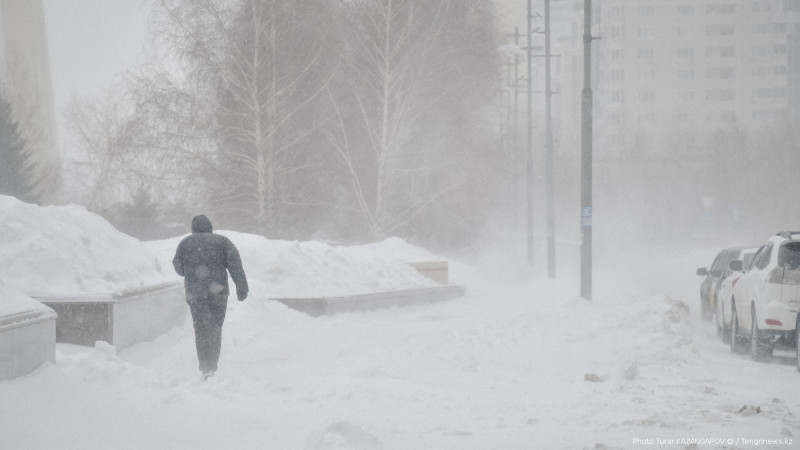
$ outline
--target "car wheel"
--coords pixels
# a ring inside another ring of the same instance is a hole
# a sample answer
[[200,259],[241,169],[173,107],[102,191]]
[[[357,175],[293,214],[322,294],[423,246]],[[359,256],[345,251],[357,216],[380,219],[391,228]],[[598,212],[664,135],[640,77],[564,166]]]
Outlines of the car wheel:
[[719,301],[717,311],[717,321],[718,335],[723,343],[728,343],[730,340],[730,328],[726,324],[724,319],[725,315],[724,307],[722,302]]
[[740,331],[739,329],[738,318],[736,311],[735,304],[732,304],[732,313],[730,337],[730,344],[731,352],[736,353],[744,353],[744,347],[742,339],[739,335]]
[[772,347],[767,341],[766,343],[763,335],[758,328],[756,313],[753,310],[752,315],[751,329],[750,346],[750,358],[754,361],[763,362],[767,361],[771,358],[773,351]]
[[707,321],[711,321],[713,314],[710,307],[709,300],[701,298],[701,316],[703,320]]
[[800,314],[798,314],[795,331],[795,335],[796,357],[796,362],[797,370],[800,371]]

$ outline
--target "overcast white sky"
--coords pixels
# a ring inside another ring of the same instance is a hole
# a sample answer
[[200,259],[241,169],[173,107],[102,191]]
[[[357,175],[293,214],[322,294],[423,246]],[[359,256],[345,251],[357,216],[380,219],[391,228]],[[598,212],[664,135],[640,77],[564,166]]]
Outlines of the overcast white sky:
[[149,11],[146,0],[43,0],[51,66],[51,70],[57,113],[60,122],[64,108],[74,93],[83,96],[90,96],[102,91],[113,82],[115,76],[134,66],[143,49],[146,31],[146,21]]

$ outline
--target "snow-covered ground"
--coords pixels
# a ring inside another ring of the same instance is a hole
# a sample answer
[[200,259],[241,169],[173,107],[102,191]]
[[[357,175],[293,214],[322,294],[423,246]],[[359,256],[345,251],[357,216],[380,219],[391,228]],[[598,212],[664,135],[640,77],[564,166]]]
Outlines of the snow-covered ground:
[[[330,291],[341,294],[420,286],[430,283],[398,261],[442,258],[398,239],[357,247],[333,247],[317,242],[293,243],[222,231],[240,248],[251,283],[251,295],[245,302],[229,301],[219,373],[203,383],[199,379],[190,320],[161,337],[119,352],[102,342],[93,348],[58,344],[56,361],[20,378],[0,382],[0,449],[220,449],[376,449],[789,448],[800,447],[800,376],[791,357],[760,365],[730,351],[718,341],[713,327],[697,314],[699,278],[693,272],[712,261],[716,249],[685,251],[650,248],[627,250],[646,257],[646,261],[605,258],[595,271],[595,293],[592,302],[579,299],[576,275],[567,272],[555,281],[518,269],[502,271],[498,265],[451,261],[451,283],[466,286],[466,297],[434,304],[313,318],[266,299],[270,297]],[[75,207],[67,207],[82,225],[82,232],[47,237],[47,245],[13,226],[29,248],[49,252],[56,261],[81,250],[73,248],[62,254],[62,242],[82,241],[90,249],[108,225]],[[170,261],[179,238],[119,248],[132,261],[152,261],[152,270],[138,266],[144,278],[172,277]],[[114,289],[115,284],[130,284],[123,269],[84,269],[64,285]],[[39,283],[34,266],[0,270],[2,281],[26,292],[19,279]],[[12,219],[0,208],[3,236],[11,223],[44,211],[19,209]],[[0,251],[3,262],[22,245],[2,237]],[[65,210],[44,210],[46,215],[65,216]]]

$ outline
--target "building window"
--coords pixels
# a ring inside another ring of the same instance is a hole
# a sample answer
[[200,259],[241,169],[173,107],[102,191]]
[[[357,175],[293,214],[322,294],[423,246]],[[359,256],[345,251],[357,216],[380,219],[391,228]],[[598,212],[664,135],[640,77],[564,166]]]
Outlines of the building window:
[[694,5],[679,5],[677,8],[677,14],[680,16],[689,16],[694,15],[695,11],[695,9]]
[[613,81],[623,81],[624,79],[624,73],[622,69],[612,69],[610,73],[610,79]]
[[639,101],[643,103],[654,103],[655,101],[655,93],[651,91],[642,91],[644,92],[639,92],[638,97],[639,97]]
[[771,56],[773,53],[773,45],[760,45],[752,47],[751,51],[753,56],[757,57],[762,56],[766,57],[767,56]]
[[694,48],[679,48],[677,51],[677,57],[680,59],[694,59]]
[[655,75],[655,70],[641,70],[639,71],[638,72],[638,80],[645,81],[650,81],[655,80],[656,76]]
[[735,5],[731,4],[711,4],[706,6],[706,14],[735,14]]
[[754,119],[761,120],[773,120],[775,111],[773,110],[764,109],[762,110],[753,110],[752,114]]
[[706,68],[706,79],[731,79],[735,78],[735,69],[730,67],[715,68]]
[[693,37],[693,29],[690,27],[678,27],[676,30],[676,37],[679,38],[689,38]]
[[615,48],[617,49],[613,49],[610,51],[611,59],[614,60],[620,60],[624,58],[624,54],[623,49]]
[[695,93],[694,91],[681,91],[679,95],[680,100],[684,102],[694,102],[696,98]]
[[735,90],[731,89],[714,89],[706,91],[706,100],[709,101],[720,102],[724,102],[735,101]]
[[694,70],[688,69],[681,69],[683,70],[678,70],[677,75],[678,80],[681,80],[690,81],[695,79],[695,74]]
[[769,88],[763,88],[761,89],[754,89],[753,94],[754,98],[759,99],[765,99],[772,98],[773,91]]
[[653,29],[654,28],[648,27],[640,27],[638,28],[637,29],[637,38],[644,39],[652,39],[654,34]]
[[710,24],[706,26],[706,36],[730,36],[736,34],[736,28],[735,24]]
[[752,26],[752,30],[753,34],[767,34],[769,33],[771,28],[771,24],[763,23],[759,23]]
[[706,57],[730,58],[735,56],[735,46],[711,46],[706,48]]
[[773,73],[769,67],[758,66],[760,67],[754,67],[752,70],[752,75],[755,77],[764,77],[769,76]]
[[736,115],[735,111],[721,111],[720,114],[720,118],[722,122],[727,123],[735,123],[736,121]]
[[624,28],[619,26],[615,27],[612,27],[610,31],[612,39],[613,38],[620,38],[624,37]]
[[638,16],[643,17],[651,17],[655,15],[654,7],[652,6],[639,6],[637,10],[637,12]]
[[640,59],[654,59],[654,50],[650,48],[647,48],[643,49],[638,49],[637,52],[637,58]]
[[651,112],[647,112],[649,113],[640,113],[638,116],[638,123],[641,124],[651,124],[655,122],[655,117],[653,113]]

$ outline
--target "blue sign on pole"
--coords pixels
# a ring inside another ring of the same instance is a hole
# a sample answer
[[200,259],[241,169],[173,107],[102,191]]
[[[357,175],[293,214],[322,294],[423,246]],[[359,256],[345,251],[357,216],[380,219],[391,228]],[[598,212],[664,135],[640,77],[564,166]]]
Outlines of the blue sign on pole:
[[583,228],[592,228],[592,207],[590,206],[584,206],[582,209],[582,224]]

